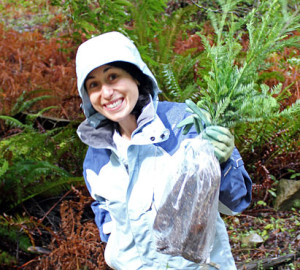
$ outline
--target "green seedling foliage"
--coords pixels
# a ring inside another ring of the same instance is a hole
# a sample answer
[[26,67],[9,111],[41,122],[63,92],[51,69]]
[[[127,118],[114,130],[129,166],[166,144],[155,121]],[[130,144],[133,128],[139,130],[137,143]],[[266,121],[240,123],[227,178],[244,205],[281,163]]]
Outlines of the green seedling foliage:
[[[299,114],[299,102],[297,102],[290,107],[282,111],[280,109],[280,101],[282,101],[284,90],[282,90],[282,85],[279,84],[272,88],[264,84],[259,84],[259,72],[261,72],[265,61],[273,52],[279,51],[288,46],[294,46],[299,41],[299,37],[292,36],[292,32],[299,28],[299,16],[296,12],[287,17],[287,10],[285,9],[284,0],[280,2],[276,1],[263,1],[259,7],[253,9],[247,16],[240,18],[234,15],[234,11],[239,1],[217,1],[223,11],[219,13],[208,11],[208,15],[215,31],[215,39],[212,45],[205,35],[199,33],[205,48],[204,54],[209,61],[203,62],[210,65],[210,71],[202,77],[206,87],[200,88],[200,96],[197,105],[210,113],[212,121],[211,125],[221,125],[231,128],[252,123],[264,123],[276,121],[280,118],[292,117]],[[245,33],[245,28],[249,38],[249,46],[246,52],[242,52],[242,48],[239,41],[242,33]],[[261,17],[256,15],[261,13]]]

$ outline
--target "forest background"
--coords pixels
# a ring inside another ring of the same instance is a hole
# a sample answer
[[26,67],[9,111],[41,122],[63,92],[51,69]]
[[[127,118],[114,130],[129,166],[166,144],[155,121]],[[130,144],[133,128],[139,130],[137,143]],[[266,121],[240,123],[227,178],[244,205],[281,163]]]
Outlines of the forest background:
[[[202,106],[215,105],[207,108],[216,117],[230,117],[236,144],[243,157],[247,169],[253,181],[253,198],[251,206],[241,214],[231,217],[224,217],[229,234],[234,256],[240,269],[299,269],[300,221],[299,205],[295,204],[286,209],[278,209],[276,203],[280,181],[284,179],[299,181],[299,24],[299,8],[296,1],[233,1],[215,1],[117,0],[113,1],[97,0],[46,0],[1,0],[0,5],[0,157],[0,269],[109,269],[102,258],[105,245],[101,241],[89,206],[91,202],[82,177],[82,164],[86,148],[77,138],[76,128],[83,118],[76,86],[75,65],[74,61],[77,48],[80,43],[93,36],[105,32],[115,30],[122,32],[133,40],[156,77],[162,91],[159,99],[182,102],[189,98]],[[232,100],[226,99],[230,91]],[[237,115],[236,108],[243,108]]]

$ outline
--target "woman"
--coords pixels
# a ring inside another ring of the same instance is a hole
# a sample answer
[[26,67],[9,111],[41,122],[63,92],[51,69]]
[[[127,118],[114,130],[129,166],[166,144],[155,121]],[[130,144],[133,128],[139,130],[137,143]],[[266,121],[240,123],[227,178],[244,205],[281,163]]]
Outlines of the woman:
[[[95,201],[92,205],[95,216],[95,220],[100,232],[101,240],[106,242],[105,259],[108,265],[114,269],[205,269],[201,266],[178,256],[171,256],[157,252],[153,230],[153,223],[162,198],[165,186],[169,184],[173,169],[172,158],[184,140],[198,136],[194,129],[186,135],[176,125],[188,116],[185,104],[158,101],[159,88],[153,75],[141,58],[137,49],[129,39],[117,32],[110,32],[88,40],[79,47],[76,59],[76,68],[78,87],[86,120],[78,127],[78,134],[82,141],[89,146],[83,166],[86,185]],[[219,211],[226,214],[231,214],[242,211],[249,205],[251,198],[251,182],[237,149],[233,149],[233,138],[228,130],[215,126],[209,139],[215,146],[215,151],[220,156],[222,172],[219,201]],[[236,269],[230,248],[228,237],[224,223],[218,214],[215,239],[211,255],[209,269]],[[220,135],[225,140],[219,141]]]

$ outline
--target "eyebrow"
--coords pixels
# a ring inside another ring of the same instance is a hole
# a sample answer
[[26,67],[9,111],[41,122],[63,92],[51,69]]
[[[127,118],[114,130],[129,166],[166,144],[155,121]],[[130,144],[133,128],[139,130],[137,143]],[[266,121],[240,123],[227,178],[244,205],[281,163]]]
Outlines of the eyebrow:
[[103,70],[103,73],[107,72],[107,71],[113,67],[109,66]]
[[[88,75],[85,80],[85,84],[89,79],[94,79],[95,77],[96,76]],[[107,71],[113,67],[109,66],[103,70],[103,73],[107,72]]]

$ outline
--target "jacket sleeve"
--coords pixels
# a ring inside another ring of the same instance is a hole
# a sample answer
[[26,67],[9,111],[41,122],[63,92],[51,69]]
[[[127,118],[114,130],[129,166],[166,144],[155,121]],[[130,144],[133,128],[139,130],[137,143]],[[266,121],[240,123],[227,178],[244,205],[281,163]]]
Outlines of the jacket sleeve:
[[244,163],[237,149],[235,148],[229,160],[221,165],[221,176],[220,195],[219,199],[223,207],[219,207],[220,212],[227,214],[233,214],[241,212],[247,208],[251,202],[252,182],[244,166]]
[[[95,222],[99,230],[101,241],[106,242],[107,242],[110,234],[110,228],[112,219],[109,213],[105,208],[106,203],[104,198],[98,198],[98,199],[94,201],[91,205],[91,207],[94,213],[95,217]],[[89,177],[88,171],[91,170],[95,171],[99,170],[99,154],[95,154],[95,150],[90,147],[89,148],[86,155],[83,166],[83,174],[86,185],[87,188],[92,197],[92,187],[93,183]],[[102,160],[104,159],[104,155],[103,157],[102,155]],[[108,156],[106,155],[105,155],[106,158]]]
[[101,241],[106,242],[108,241],[109,237],[110,234],[108,234],[104,233],[104,228],[105,224],[109,224],[112,221],[110,216],[109,212],[104,209],[100,207],[100,203],[98,201],[94,201],[91,206],[92,209],[95,215],[95,222],[99,230],[100,234]]

